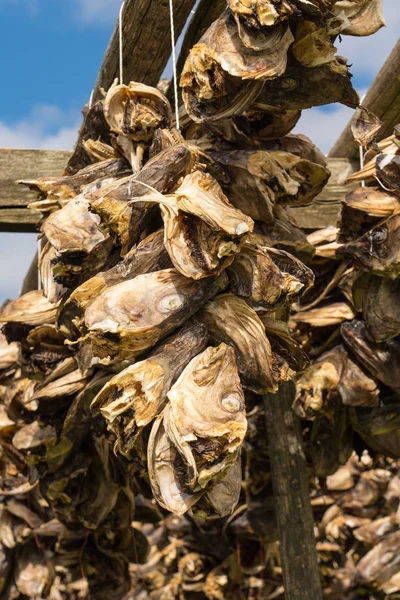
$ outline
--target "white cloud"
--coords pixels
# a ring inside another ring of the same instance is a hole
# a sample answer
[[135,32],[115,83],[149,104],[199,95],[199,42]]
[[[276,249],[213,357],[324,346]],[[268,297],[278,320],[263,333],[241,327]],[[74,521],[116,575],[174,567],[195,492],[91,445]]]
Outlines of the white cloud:
[[84,22],[91,23],[114,24],[118,16],[119,10],[123,0],[75,0],[75,3],[79,12],[79,16]]
[[0,121],[0,143],[2,147],[21,148],[66,149],[72,149],[77,139],[77,133],[81,123],[82,118],[79,112],[65,112],[53,105],[35,105],[28,116],[14,123],[8,123]]

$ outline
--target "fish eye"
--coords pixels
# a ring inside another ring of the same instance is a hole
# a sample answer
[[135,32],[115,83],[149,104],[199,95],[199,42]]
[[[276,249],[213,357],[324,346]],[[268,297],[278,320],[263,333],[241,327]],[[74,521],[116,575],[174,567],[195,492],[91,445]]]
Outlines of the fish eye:
[[229,394],[229,395],[222,398],[221,403],[223,408],[227,411],[232,413],[237,412],[241,409],[242,404],[241,399],[237,394]]

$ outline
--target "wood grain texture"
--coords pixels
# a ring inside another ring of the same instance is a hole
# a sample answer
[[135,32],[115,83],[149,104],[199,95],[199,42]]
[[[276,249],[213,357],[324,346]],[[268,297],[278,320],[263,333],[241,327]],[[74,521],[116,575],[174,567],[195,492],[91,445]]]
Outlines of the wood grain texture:
[[[0,231],[35,231],[35,226],[42,215],[38,212],[34,213],[26,208],[27,204],[35,199],[36,195],[23,186],[16,184],[15,180],[34,178],[41,176],[61,175],[72,152],[67,151],[51,150],[36,150],[0,149]],[[331,178],[326,187],[310,206],[292,208],[291,211],[300,227],[308,229],[314,229],[331,225],[335,225],[340,215],[340,202],[349,191],[358,184],[345,184],[347,177],[357,169],[357,163],[344,159],[328,159],[328,167],[331,172]]]
[[19,185],[15,182],[20,179],[32,179],[44,176],[61,176],[68,160],[71,155],[71,151],[55,150],[18,149],[0,148],[0,208],[13,207],[24,207],[36,197],[26,186]]
[[310,205],[302,207],[294,207],[290,208],[290,212],[295,219],[299,227],[310,230],[327,227],[331,225],[336,226],[341,214],[341,202],[349,191],[358,187],[358,183],[346,183],[347,178],[357,170],[359,166],[356,161],[350,161],[349,159],[333,158],[328,158],[328,167],[331,172],[331,176],[328,183],[322,191],[313,201]]
[[[171,54],[169,5],[168,0],[126,0],[122,18],[123,38],[123,51],[124,83],[131,81],[136,81],[155,86],[158,82]],[[102,98],[101,88],[107,90],[119,74],[119,49],[118,26],[117,22],[102,63],[94,89],[93,100],[95,101]],[[175,37],[178,38],[195,3],[195,0],[174,0],[174,11]]]
[[264,404],[272,478],[276,508],[285,593],[285,600],[322,600],[322,594],[314,532],[314,521],[310,501],[308,482],[308,470],[303,448],[300,423],[292,408],[295,392],[294,382],[284,382],[276,394],[265,394]]
[[[378,135],[378,141],[393,134],[393,128],[400,120],[400,38],[381,69],[369,89],[363,101],[363,105],[369,109],[374,113],[382,120],[384,124]],[[352,135],[349,121],[339,138],[332,148],[329,153],[329,157],[334,157],[353,158],[357,156],[359,147],[355,142]]]

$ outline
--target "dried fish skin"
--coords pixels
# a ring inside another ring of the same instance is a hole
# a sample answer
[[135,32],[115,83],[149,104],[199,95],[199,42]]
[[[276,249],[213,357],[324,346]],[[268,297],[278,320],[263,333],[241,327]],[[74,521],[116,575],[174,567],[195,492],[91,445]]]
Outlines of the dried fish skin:
[[346,35],[361,36],[367,36],[377,32],[382,27],[386,25],[382,8],[381,0],[339,0],[334,3],[333,9],[336,14],[344,13],[350,24],[341,32]]
[[199,309],[202,304],[227,286],[227,277],[223,274],[218,277],[211,277],[197,281],[184,277],[174,269],[167,269],[138,276],[135,279],[121,283],[103,291],[91,304],[85,312],[85,324],[88,334],[79,340],[80,344],[91,343],[100,364],[111,364],[125,359],[129,360],[151,347],[178,327]]
[[9,343],[3,333],[0,333],[0,372],[16,365],[19,359],[20,350],[20,346],[17,342],[13,342]]
[[356,567],[356,576],[358,581],[365,582],[373,582],[379,585],[384,583],[399,571],[400,556],[399,552],[400,540],[400,532],[397,531],[388,535],[385,539],[372,549],[364,556],[360,560]]
[[306,323],[314,327],[324,327],[341,324],[345,321],[352,320],[357,314],[350,304],[343,302],[337,302],[304,311],[298,312],[291,317],[292,321],[296,323]]
[[[197,154],[186,144],[178,144],[165,149],[148,161],[139,173],[131,177],[125,178],[106,188],[87,195],[92,210],[100,216],[103,223],[109,227],[121,248],[121,254],[125,255],[139,239],[151,216],[154,208],[154,202],[146,202],[145,196],[149,194],[149,185],[158,192],[163,193],[172,192],[182,178],[191,171],[197,161]],[[138,202],[138,199],[143,196],[143,202]],[[133,198],[136,202],[130,202]]]
[[82,193],[85,187],[97,181],[110,178],[120,177],[130,173],[130,169],[129,165],[125,159],[110,159],[87,166],[73,175],[66,175],[59,177],[44,177],[33,180],[20,180],[18,183],[25,185],[38,194],[38,200],[29,205],[30,208],[40,210],[44,212],[58,208],[62,208],[66,203]]
[[[270,27],[274,25],[278,22],[289,18],[293,14],[294,10],[293,6],[285,0],[227,0],[227,4],[234,15],[237,22],[238,27],[244,24],[248,27],[257,30],[263,27]],[[245,40],[241,40],[245,43]]]
[[284,320],[280,320],[275,313],[262,312],[259,315],[265,329],[265,332],[271,344],[273,351],[285,360],[286,360],[290,368],[297,372],[303,371],[309,364],[309,359],[301,346],[290,334],[288,323]]
[[316,361],[296,380],[296,396],[293,404],[293,408],[298,416],[304,419],[313,419],[320,414],[329,413],[331,409],[329,406],[330,397],[334,397],[337,392],[347,354],[342,346],[338,346],[325,353]]
[[358,302],[357,308],[361,309],[368,330],[375,342],[382,342],[400,335],[400,309],[398,300],[400,296],[400,281],[397,279],[388,279],[369,274],[364,274],[357,279],[353,287],[353,295],[355,299],[361,296]]
[[256,102],[241,115],[233,116],[230,118],[207,122],[206,128],[219,138],[234,144],[244,147],[258,147],[259,144],[267,140],[275,140],[290,133],[300,119],[301,111],[295,110],[286,111],[265,105]]
[[187,326],[166,341],[154,352],[147,358],[128,367],[110,379],[95,398],[91,405],[92,409],[100,410],[108,425],[109,429],[116,434],[117,440],[114,448],[115,452],[119,452],[129,459],[132,459],[136,441],[145,426],[149,424],[162,410],[166,401],[167,392],[189,362],[198,354],[206,348],[208,337],[206,330],[199,324]]
[[325,167],[319,164],[297,157],[296,155],[285,152],[272,152],[271,154],[278,164],[280,168],[288,172],[292,180],[298,184],[298,189],[294,198],[290,195],[287,199],[283,194],[277,202],[299,206],[307,204],[311,202],[313,198],[319,194],[325,186],[330,176],[330,171]]
[[48,240],[57,253],[52,266],[55,281],[68,287],[73,286],[76,280],[84,276],[88,272],[100,269],[105,263],[112,249],[112,240],[110,235],[101,224],[100,217],[89,211],[89,201],[81,196],[72,200],[60,210],[50,215],[42,225],[42,229]]
[[282,273],[269,256],[268,249],[246,241],[241,250],[227,271],[230,282],[230,289],[238,296],[245,299],[256,311],[266,310],[271,311],[282,305],[293,302],[303,288],[303,284],[290,274]]
[[110,269],[99,273],[74,289],[65,302],[61,305],[57,315],[57,326],[68,335],[70,339],[83,330],[83,319],[85,311],[96,297],[102,292],[112,286],[134,278],[138,275],[170,268],[172,264],[163,243],[164,230],[158,230],[144,239],[135,247],[127,253],[123,259]]
[[229,468],[224,477],[211,488],[203,497],[217,515],[221,518],[232,514],[239,502],[241,489],[242,477],[241,455],[240,450],[235,461]]
[[164,223],[164,245],[175,268],[183,275],[197,280],[212,275],[218,275],[231,264],[236,254],[240,251],[242,240],[240,236],[231,236],[223,231],[214,229],[201,219],[179,210],[177,211],[168,206],[161,205],[161,212]]
[[200,87],[197,96],[205,98],[213,96],[212,78],[210,73],[204,75],[205,67],[210,71],[210,64],[216,64],[229,75],[243,79],[259,79],[263,80],[281,75],[285,71],[287,52],[294,38],[287,24],[279,24],[267,30],[263,43],[263,48],[259,51],[255,51],[245,46],[240,39],[237,26],[230,12],[226,10],[209,28],[198,43],[193,47],[185,64],[181,80],[181,87],[186,88],[185,81],[189,74],[185,72],[191,68],[193,72],[190,76],[195,77]]
[[41,290],[34,290],[23,295],[16,299],[5,304],[0,310],[0,325],[9,343],[23,339],[31,328],[39,325],[48,324],[53,324],[56,318],[57,306],[49,302],[43,294]]
[[385,218],[400,210],[400,199],[395,195],[378,188],[367,186],[369,187],[360,187],[347,194],[344,201],[348,207],[365,212],[372,217]]
[[294,43],[291,49],[292,54],[303,67],[312,68],[330,63],[335,60],[335,56],[337,49],[333,44],[332,40],[348,25],[348,20],[342,15],[328,19],[322,26],[307,20],[300,20],[296,26]]
[[400,416],[397,398],[388,403],[375,407],[369,409],[365,408],[352,408],[350,414],[352,427],[368,445],[375,451],[388,457],[396,458],[400,458]]
[[194,171],[183,179],[182,183],[174,193],[174,197],[180,210],[198,217],[206,222],[210,227],[223,231],[232,236],[240,236],[253,230],[254,223],[252,219],[240,210],[231,205],[215,178],[209,174],[198,171]]
[[400,273],[400,259],[399,255],[400,235],[400,214],[396,213],[376,225],[356,240],[340,246],[336,251],[336,256],[340,259],[355,265],[366,271],[372,272],[377,275],[394,279],[398,277]]
[[148,452],[147,456],[148,472],[152,490],[154,497],[160,506],[177,515],[181,515],[188,511],[200,498],[203,492],[198,492],[194,493],[187,489],[185,485],[180,482],[179,471],[176,467],[178,460],[182,464],[183,462],[175,446],[170,439],[165,430],[164,422],[162,417],[158,417],[154,421],[148,443]]
[[341,335],[346,345],[349,349],[366,369],[376,378],[389,387],[395,390],[400,390],[400,344],[398,340],[392,339],[379,343],[375,342],[370,335],[364,322],[356,319],[350,322],[343,323],[341,327]]
[[40,272],[43,291],[44,296],[53,304],[57,304],[67,290],[60,284],[54,281],[53,276],[52,264],[57,260],[57,250],[48,243],[47,242],[40,255],[38,264]]
[[376,159],[376,177],[378,181],[384,189],[389,190],[400,196],[400,156],[397,154],[379,154]]
[[277,391],[279,376],[276,368],[275,359],[263,325],[256,312],[242,299],[230,293],[220,295],[207,303],[201,311],[195,317],[206,326],[212,336],[219,342],[223,342],[232,345],[236,353],[237,365],[244,386],[258,394],[263,394],[270,391]]
[[156,129],[169,127],[172,115],[171,107],[166,97],[158,89],[139,83],[132,82],[128,85],[119,84],[116,79],[108,92],[104,102],[104,115],[112,131],[116,133],[129,138],[137,142],[150,142]]
[[327,65],[312,68],[304,67],[299,64],[289,64],[284,74],[279,77],[266,81],[258,99],[259,102],[289,110],[295,109],[299,110],[332,103],[339,102],[355,109],[360,102],[357,92],[353,89],[346,59],[337,56],[336,59]]
[[296,299],[305,294],[314,284],[315,277],[313,271],[293,255],[285,251],[269,247],[268,252],[269,256],[282,273],[285,274],[290,275],[298,281],[303,287],[298,286],[297,289],[301,294],[296,296]]
[[381,120],[372,112],[362,105],[360,105],[356,110],[351,121],[351,130],[354,138],[357,143],[362,146],[367,146],[372,143],[383,124]]
[[210,483],[219,481],[236,458],[239,449],[243,442],[247,428],[243,390],[240,385],[239,375],[237,369],[234,350],[229,346],[223,343],[216,347],[209,347],[190,362],[167,394],[169,402],[164,412],[164,424],[166,433],[180,454],[186,466],[185,482],[189,489],[195,492],[206,488]]

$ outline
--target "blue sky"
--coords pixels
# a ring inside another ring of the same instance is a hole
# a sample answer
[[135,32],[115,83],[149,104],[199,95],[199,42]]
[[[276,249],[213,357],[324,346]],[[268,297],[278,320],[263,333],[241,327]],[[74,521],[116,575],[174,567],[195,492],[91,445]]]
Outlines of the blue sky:
[[[0,0],[0,71],[4,90],[0,97],[0,147],[56,148],[65,149],[72,148],[81,122],[81,108],[87,102],[96,79],[97,73],[118,15],[121,0]],[[338,54],[346,56],[353,65],[354,85],[361,93],[365,92],[397,40],[400,24],[400,0],[382,0],[388,27],[368,38],[343,37],[343,42],[338,45]],[[0,303],[7,297],[18,295],[19,286],[35,249],[35,234],[0,234],[0,252],[2,257],[9,255],[13,247],[13,261],[0,261]],[[304,112],[297,130],[310,136],[323,151],[327,152],[350,117],[350,109],[336,105],[327,109],[312,109]]]

